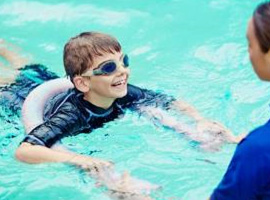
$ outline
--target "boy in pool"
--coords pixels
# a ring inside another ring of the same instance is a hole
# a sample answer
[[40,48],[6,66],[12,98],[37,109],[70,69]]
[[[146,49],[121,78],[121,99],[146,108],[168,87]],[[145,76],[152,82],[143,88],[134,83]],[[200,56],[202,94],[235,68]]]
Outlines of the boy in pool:
[[[0,71],[6,73],[1,73],[0,82],[0,102],[1,108],[7,109],[13,111],[14,114],[19,114],[23,103],[28,93],[39,85],[45,81],[54,79],[53,81],[49,81],[44,84],[47,88],[49,82],[54,84],[54,88],[51,94],[55,93],[55,91],[59,92],[62,90],[66,90],[71,87],[69,82],[58,79],[57,75],[51,72],[45,66],[33,64],[20,68],[27,63],[27,59],[22,57],[15,52],[19,50],[12,45],[0,40],[0,56],[3,58],[5,62],[0,62]],[[122,176],[111,168],[106,168],[99,166],[98,171],[95,171],[98,166],[82,165],[80,166],[89,172],[91,176],[93,176],[99,184],[107,187],[109,196],[118,199],[122,197],[125,199],[150,200],[151,198],[145,195],[151,191],[157,189],[159,186],[131,177],[128,173],[124,173]],[[54,151],[71,152],[58,146],[53,148]],[[36,122],[35,113],[32,113],[30,119]],[[54,83],[60,83],[62,87],[60,87]],[[27,133],[33,128],[29,129],[26,128]],[[10,66],[6,65],[9,63]]]
[[[232,142],[237,141],[228,130],[219,124],[210,121],[203,118],[194,108],[187,104],[176,100],[172,97],[146,90],[127,84],[128,77],[130,72],[128,66],[128,57],[122,53],[120,45],[116,39],[106,34],[91,32],[87,33],[83,33],[71,39],[65,46],[64,59],[65,70],[76,88],[56,96],[50,104],[51,105],[45,114],[45,122],[37,127],[28,134],[18,149],[16,155],[19,160],[32,163],[46,162],[70,162],[81,165],[94,162],[94,159],[78,155],[77,156],[55,152],[45,147],[50,147],[57,141],[66,136],[76,134],[82,132],[88,132],[101,126],[108,121],[116,119],[127,108],[135,110],[143,110],[150,114],[154,115],[166,125],[181,131],[181,127],[177,126],[175,122],[163,117],[158,117],[163,114],[157,109],[151,109],[154,107],[160,107],[166,109],[173,107],[186,113],[192,117],[198,122],[199,132],[207,130],[228,136],[225,140]],[[38,77],[35,86],[45,80],[57,78],[55,74],[51,73],[43,67],[39,67],[28,66],[20,71],[24,71],[31,67],[37,75],[29,74],[36,77],[32,78],[28,74],[26,77],[32,81]],[[26,76],[25,72],[19,76]],[[50,74],[50,76],[45,76],[45,74]],[[37,70],[38,68],[42,68],[42,70]]]
[[[231,132],[219,124],[205,119],[192,107],[169,96],[127,84],[130,72],[129,67],[128,56],[122,53],[121,47],[118,41],[114,38],[106,34],[93,32],[87,32],[79,35],[73,38],[65,45],[64,54],[64,64],[66,72],[73,84],[75,88],[69,90],[54,96],[48,105],[44,114],[44,122],[36,127],[28,134],[20,145],[16,152],[16,158],[21,161],[29,163],[56,162],[61,162],[73,164],[83,168],[100,169],[111,166],[111,162],[105,161],[84,155],[80,155],[73,152],[65,152],[50,148],[54,144],[62,138],[84,132],[91,132],[91,130],[101,127],[104,123],[114,120],[124,113],[124,109],[131,109],[153,115],[165,125],[175,129],[180,132],[189,134],[191,138],[197,139],[195,135],[200,135],[200,133],[210,133],[229,142],[237,142],[237,138],[232,135]],[[44,81],[58,77],[54,74],[46,77],[46,73],[51,73],[43,67],[32,65],[21,69],[18,76],[24,78],[16,79],[16,83],[1,92],[6,95],[17,85],[20,80],[29,79],[33,88]],[[158,108],[167,109],[175,109],[184,112],[193,118],[198,123],[198,130],[192,132],[167,116]],[[31,70],[35,72],[27,76],[27,70]],[[17,95],[23,91],[21,88]],[[27,91],[22,96],[26,96]],[[20,81],[24,83],[28,81]]]
[[[190,106],[177,101],[172,97],[127,84],[130,72],[128,56],[122,52],[119,42],[114,38],[106,34],[93,32],[85,32],[73,38],[65,45],[64,52],[64,64],[66,73],[74,85],[74,89],[69,90],[54,97],[50,103],[50,107],[45,114],[45,121],[30,132],[16,151],[16,156],[18,160],[30,163],[53,162],[66,162],[80,166],[95,165],[102,165],[109,166],[109,162],[103,161],[86,156],[72,153],[53,151],[50,147],[56,142],[62,138],[70,135],[74,135],[83,132],[89,132],[94,129],[101,127],[104,123],[114,120],[124,113],[124,109],[140,110],[140,107],[160,107],[164,109],[168,109],[174,107],[180,110],[185,110],[201,124],[208,124],[201,129],[216,130],[218,135],[220,133],[228,134],[228,131],[223,127],[204,119],[197,111]],[[172,125],[164,120],[169,126]]]

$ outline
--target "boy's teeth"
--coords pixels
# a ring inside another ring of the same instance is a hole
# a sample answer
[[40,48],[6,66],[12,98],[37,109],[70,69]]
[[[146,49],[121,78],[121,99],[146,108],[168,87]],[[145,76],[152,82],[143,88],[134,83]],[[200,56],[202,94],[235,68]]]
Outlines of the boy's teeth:
[[113,84],[113,86],[121,85],[125,83],[127,81],[124,80],[120,80],[122,81],[118,81]]
[[124,84],[124,82],[126,81],[123,80],[119,81],[112,85],[117,85]]

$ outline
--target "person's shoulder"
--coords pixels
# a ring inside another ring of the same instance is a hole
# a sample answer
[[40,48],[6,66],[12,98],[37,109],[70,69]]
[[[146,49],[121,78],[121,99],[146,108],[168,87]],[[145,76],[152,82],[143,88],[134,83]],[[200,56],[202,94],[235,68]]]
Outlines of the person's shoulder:
[[250,132],[248,136],[244,139],[242,140],[238,146],[239,151],[243,151],[247,153],[254,154],[256,157],[256,154],[261,153],[259,154],[266,153],[270,153],[270,122],[268,121],[267,123],[257,128]]
[[270,147],[269,143],[270,145],[270,121],[267,122],[267,123],[263,125],[258,127],[252,131],[250,133],[247,137],[246,140],[247,140],[247,144],[251,145],[255,145],[257,147],[264,147],[266,145]]
[[45,113],[44,111],[46,118],[47,118],[56,113],[62,110],[65,110],[71,112],[69,113],[76,112],[78,109],[79,105],[79,101],[80,101],[78,97],[79,96],[78,92],[74,89],[68,89],[67,91],[63,92],[60,93],[51,98],[46,104],[45,109]]
[[134,85],[130,84],[128,84],[127,89],[127,96],[133,96],[139,98],[145,97],[148,96],[155,96],[160,93],[147,88]]
[[128,84],[127,87],[127,93],[126,97],[138,97],[142,96],[145,90],[145,89],[142,88],[131,84]]
[[132,105],[134,104],[132,103],[139,101],[139,100],[144,98],[145,94],[144,89],[141,88],[137,86],[130,84],[128,84],[127,87],[127,93],[126,95],[122,97],[117,99],[116,101],[117,105],[121,105],[124,109],[124,107],[128,107]]
[[128,92],[138,91],[142,91],[147,90],[143,88],[132,84],[128,84],[127,87]]

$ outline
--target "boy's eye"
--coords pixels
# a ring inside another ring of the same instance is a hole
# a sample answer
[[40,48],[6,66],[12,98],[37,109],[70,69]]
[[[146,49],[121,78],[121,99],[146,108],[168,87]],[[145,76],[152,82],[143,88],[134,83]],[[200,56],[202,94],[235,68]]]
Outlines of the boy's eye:
[[115,71],[117,67],[115,63],[113,62],[108,62],[110,63],[106,63],[106,64],[102,66],[102,71],[105,73],[111,73]]

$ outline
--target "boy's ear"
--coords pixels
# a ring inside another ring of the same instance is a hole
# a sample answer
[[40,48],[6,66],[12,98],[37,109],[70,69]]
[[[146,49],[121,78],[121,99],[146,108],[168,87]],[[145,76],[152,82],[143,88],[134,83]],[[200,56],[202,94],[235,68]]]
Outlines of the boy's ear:
[[85,93],[89,91],[90,89],[90,83],[89,79],[81,77],[82,76],[77,76],[73,78],[73,81],[74,85],[76,88],[77,89],[83,93]]

